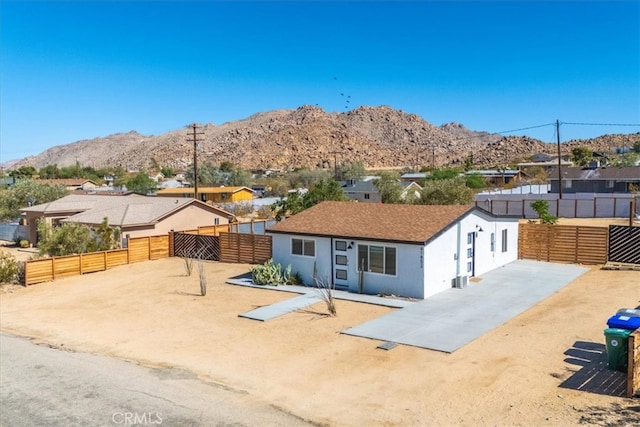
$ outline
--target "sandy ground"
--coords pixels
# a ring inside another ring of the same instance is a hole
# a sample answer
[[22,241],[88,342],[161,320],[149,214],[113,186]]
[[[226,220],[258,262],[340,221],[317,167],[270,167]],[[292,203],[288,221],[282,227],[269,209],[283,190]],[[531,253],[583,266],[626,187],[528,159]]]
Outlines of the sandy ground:
[[35,341],[70,350],[103,354],[153,366],[178,367],[194,371],[201,379],[246,392],[287,411],[320,424],[338,426],[499,425],[635,425],[640,419],[640,400],[559,387],[564,381],[573,377],[582,367],[564,360],[578,341],[603,345],[606,319],[620,307],[634,307],[640,304],[640,272],[592,270],[546,300],[452,354],[448,354],[401,345],[389,351],[377,349],[378,341],[339,334],[343,330],[389,312],[390,308],[344,301],[337,302],[338,317],[326,317],[323,303],[264,323],[238,317],[243,312],[293,296],[288,293],[223,284],[227,278],[247,272],[249,265],[206,263],[208,294],[201,298],[197,275],[186,276],[181,259],[171,258],[118,267],[112,270],[35,285],[0,294],[0,327],[4,332],[32,337]]

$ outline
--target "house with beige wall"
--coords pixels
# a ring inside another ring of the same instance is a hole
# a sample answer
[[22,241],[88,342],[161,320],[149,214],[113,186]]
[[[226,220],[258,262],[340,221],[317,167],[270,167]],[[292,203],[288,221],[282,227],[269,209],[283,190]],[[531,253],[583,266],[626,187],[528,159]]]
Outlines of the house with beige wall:
[[166,234],[170,231],[192,230],[198,227],[227,224],[235,221],[234,215],[221,209],[191,198],[177,198],[146,196],[131,194],[117,196],[95,194],[87,195],[73,194],[55,201],[21,209],[22,214],[27,221],[29,241],[37,244],[37,222],[43,219],[53,225],[57,225],[67,222],[74,222],[94,227],[99,226],[106,217],[110,226],[119,227],[123,237],[140,237]]

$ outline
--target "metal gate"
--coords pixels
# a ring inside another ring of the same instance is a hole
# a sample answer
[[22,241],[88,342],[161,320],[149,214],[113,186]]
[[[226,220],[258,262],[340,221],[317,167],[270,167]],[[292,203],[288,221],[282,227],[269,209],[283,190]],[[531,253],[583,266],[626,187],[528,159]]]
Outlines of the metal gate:
[[215,261],[220,261],[220,244],[218,236],[212,236],[191,234],[175,232],[174,235],[174,256],[180,257],[201,259]]
[[608,254],[608,262],[614,262],[640,264],[640,227],[612,225],[609,225],[609,231]]

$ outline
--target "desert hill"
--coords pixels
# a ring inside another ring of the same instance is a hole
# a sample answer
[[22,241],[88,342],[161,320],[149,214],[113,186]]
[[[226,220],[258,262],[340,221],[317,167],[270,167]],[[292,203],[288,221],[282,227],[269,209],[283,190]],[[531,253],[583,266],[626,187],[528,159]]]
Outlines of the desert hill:
[[[386,107],[360,107],[346,113],[328,113],[315,106],[302,106],[294,110],[279,110],[257,113],[245,119],[218,125],[204,124],[199,128],[198,161],[218,164],[225,160],[246,169],[309,167],[332,167],[334,162],[361,161],[368,167],[414,167],[418,165],[453,166],[461,163],[471,155],[476,166],[491,167],[524,159],[536,153],[556,153],[556,146],[532,138],[500,135],[469,130],[461,124],[451,123],[436,127],[417,115]],[[79,141],[51,148],[38,155],[22,159],[13,166],[30,165],[38,169],[49,164],[56,164],[61,167],[78,163],[98,168],[118,165],[130,170],[149,169],[154,159],[159,165],[179,169],[187,168],[193,162],[193,143],[188,139],[189,127],[158,135],[142,135],[134,131]],[[630,146],[640,135],[606,135],[595,139],[570,141],[562,144],[563,153],[569,153],[574,146],[587,146],[594,150],[609,151],[615,147]]]

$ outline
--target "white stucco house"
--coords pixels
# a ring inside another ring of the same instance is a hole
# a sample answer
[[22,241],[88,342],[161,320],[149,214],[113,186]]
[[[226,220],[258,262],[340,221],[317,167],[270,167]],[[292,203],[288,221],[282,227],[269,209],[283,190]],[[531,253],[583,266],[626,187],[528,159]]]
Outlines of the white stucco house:
[[472,205],[459,205],[441,206],[379,204],[327,201],[314,206],[267,229],[266,233],[272,236],[272,255],[274,261],[284,266],[292,265],[292,272],[300,274],[305,284],[314,284],[314,276],[340,289],[369,294],[389,294],[423,299],[452,287],[464,287],[471,277],[480,275],[517,259],[518,217],[497,216]]

